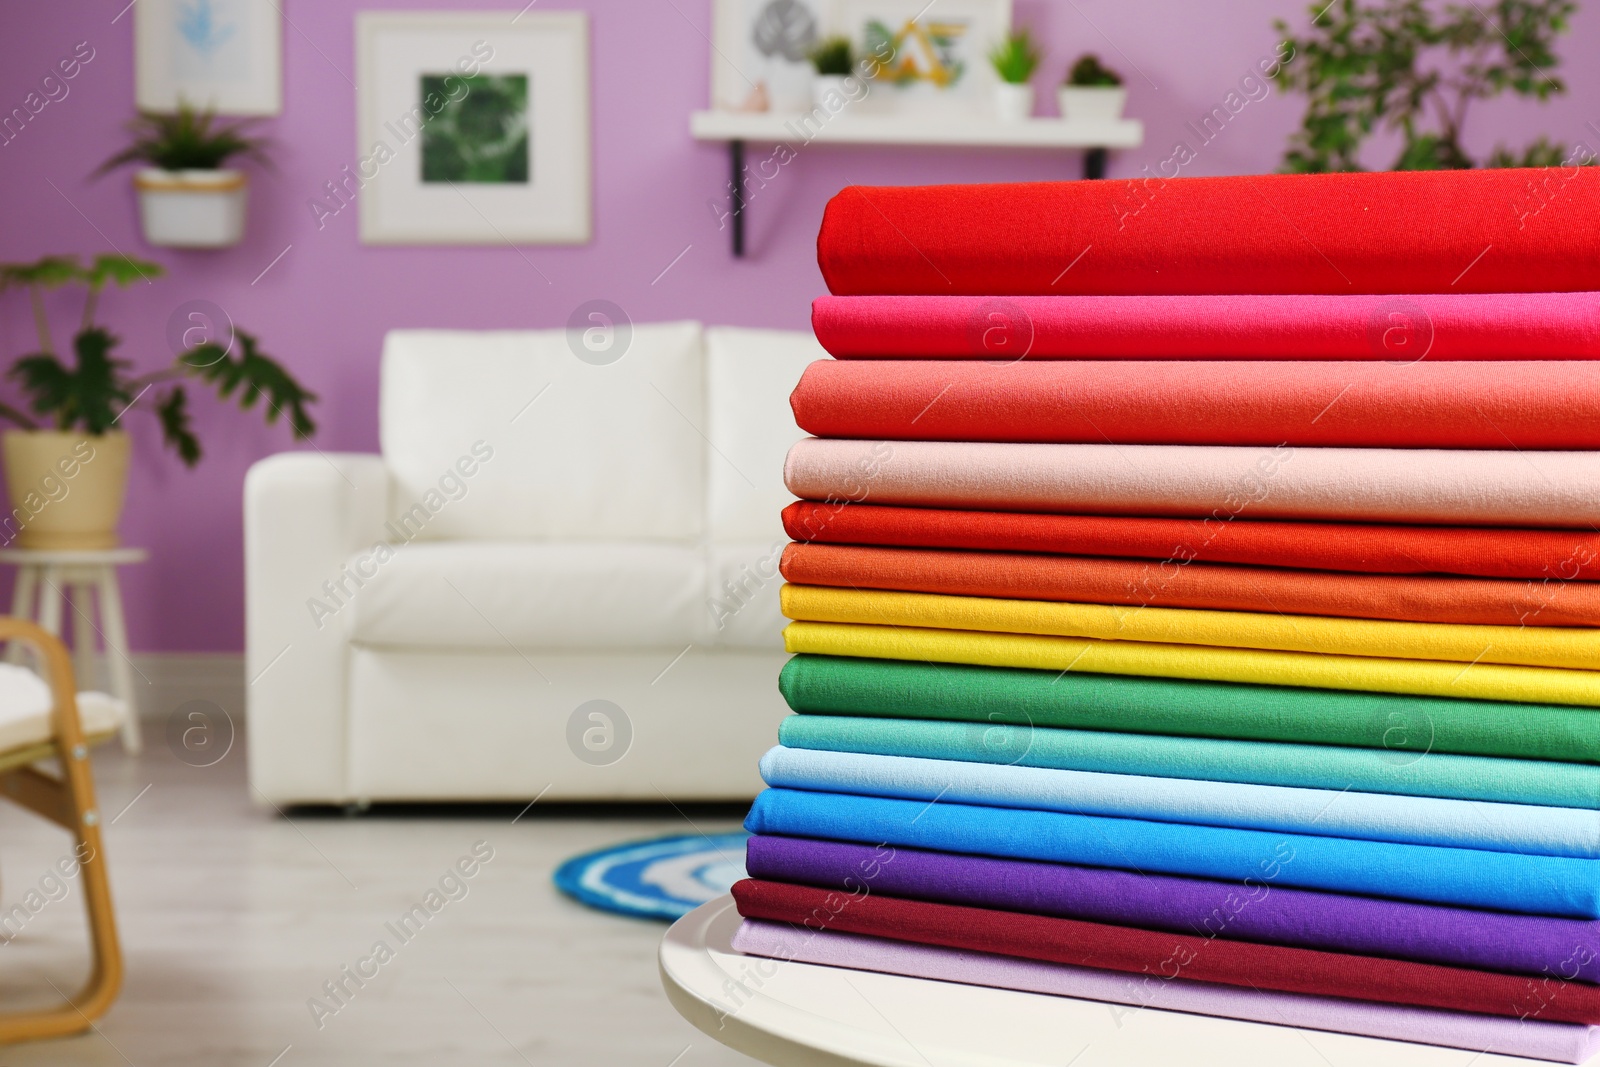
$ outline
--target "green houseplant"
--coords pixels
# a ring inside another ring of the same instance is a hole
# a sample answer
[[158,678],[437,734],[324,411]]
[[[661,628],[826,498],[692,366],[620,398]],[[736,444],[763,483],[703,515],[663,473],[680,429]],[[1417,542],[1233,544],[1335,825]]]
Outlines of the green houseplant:
[[1033,110],[1034,92],[1030,81],[1041,60],[1041,53],[1027,29],[1023,28],[1011,32],[991,49],[987,57],[1000,81],[996,86],[996,111],[1001,121],[1020,121],[1026,119]]
[[831,113],[837,112],[850,97],[845,91],[845,81],[853,72],[854,54],[851,42],[848,37],[833,35],[820,39],[807,54],[814,70],[813,87],[813,101],[816,106],[826,109]]
[[[1577,6],[1574,0],[1507,0],[1440,7],[1417,0],[1326,0],[1313,6],[1310,28],[1303,37],[1287,37],[1295,58],[1274,76],[1284,88],[1305,94],[1308,105],[1299,130],[1292,136],[1282,166],[1288,172],[1360,171],[1362,145],[1377,130],[1398,134],[1403,144],[1390,169],[1461,169],[1477,165],[1463,143],[1468,108],[1473,102],[1509,95],[1543,101],[1566,92],[1566,84],[1553,73],[1561,62],[1554,46]],[[1568,149],[1541,136],[1520,151],[1498,146],[1482,162],[1489,166],[1543,166],[1565,161]],[[1274,28],[1287,35],[1290,27],[1280,19]]]
[[1096,54],[1084,54],[1070,67],[1063,83],[1058,89],[1058,103],[1062,118],[1074,120],[1114,120],[1121,117],[1126,101],[1126,93],[1121,76],[1103,65]]
[[126,164],[144,163],[134,176],[144,234],[151,245],[191,248],[220,248],[237,244],[244,232],[248,190],[246,173],[223,165],[234,158],[268,162],[266,140],[250,135],[251,122],[220,123],[213,112],[184,103],[172,114],[142,114],[128,125],[132,143],[106,160],[95,173],[102,174]]
[[[235,329],[231,338],[197,344],[177,356],[171,365],[152,373],[136,374],[114,354],[120,339],[96,321],[99,294],[109,285],[123,287],[160,276],[161,266],[116,255],[100,255],[86,265],[73,256],[49,256],[33,262],[0,264],[0,290],[25,289],[31,306],[39,349],[16,359],[5,375],[23,394],[22,406],[0,402],[0,416],[17,425],[3,435],[4,462],[12,508],[0,521],[6,542],[14,536],[23,547],[92,548],[113,546],[125,494],[129,444],[120,419],[134,406],[155,413],[165,441],[188,467],[196,465],[202,453],[192,425],[184,380],[202,381],[246,409],[262,398],[269,424],[283,414],[297,440],[309,438],[316,430],[307,408],[316,399],[280,365],[259,351],[255,337]],[[84,305],[67,359],[59,355],[47,313],[45,293],[70,286],[84,289]]]

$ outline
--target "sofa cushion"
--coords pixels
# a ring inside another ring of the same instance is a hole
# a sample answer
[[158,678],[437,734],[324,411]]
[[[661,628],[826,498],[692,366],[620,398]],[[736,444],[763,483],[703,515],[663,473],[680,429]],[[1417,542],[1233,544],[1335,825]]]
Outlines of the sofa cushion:
[[566,331],[391,331],[385,340],[380,401],[380,444],[392,477],[390,508],[394,539],[694,540],[704,533],[706,451],[703,352],[698,323],[635,325],[622,356],[601,366],[575,356]]
[[705,604],[708,575],[700,548],[655,543],[418,541],[394,547],[386,560],[382,550],[358,553],[345,569],[345,591],[335,615],[348,613],[351,639],[366,645],[493,650],[520,649],[678,649],[707,637],[711,629]]
[[810,332],[713,327],[706,330],[709,410],[708,435],[713,446],[708,461],[710,531],[714,542],[767,541],[782,536],[780,510],[794,498],[783,486],[783,464],[789,448],[805,435],[794,423],[788,399],[809,363],[829,356]]

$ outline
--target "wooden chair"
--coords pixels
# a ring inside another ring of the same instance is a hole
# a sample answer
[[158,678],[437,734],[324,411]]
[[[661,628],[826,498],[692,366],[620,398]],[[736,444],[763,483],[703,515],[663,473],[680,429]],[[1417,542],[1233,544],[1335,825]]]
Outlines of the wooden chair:
[[[70,1035],[90,1029],[94,1020],[105,1014],[120,990],[123,969],[100,831],[101,815],[96,802],[89,760],[89,746],[115,735],[115,726],[86,737],[81,724],[71,656],[60,641],[36,624],[20,619],[0,617],[0,641],[19,641],[37,652],[52,697],[48,715],[7,723],[9,740],[0,754],[0,795],[65,828],[74,838],[87,911],[93,965],[87,981],[75,998],[56,1008],[0,1014],[0,1044]],[[52,759],[58,762],[59,776],[40,770],[35,764]]]

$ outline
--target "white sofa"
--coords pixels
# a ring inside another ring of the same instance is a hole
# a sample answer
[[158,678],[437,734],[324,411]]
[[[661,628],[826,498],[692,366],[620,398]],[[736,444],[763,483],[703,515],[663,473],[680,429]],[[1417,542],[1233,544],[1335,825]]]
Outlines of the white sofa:
[[254,464],[245,484],[249,768],[254,789],[274,804],[497,799],[745,799],[761,788],[756,765],[786,710],[775,685],[783,660],[777,597],[784,452],[798,437],[786,399],[806,364],[825,355],[810,334],[681,324],[635,325],[623,356],[603,366],[577,357],[565,331],[393,331],[386,338],[381,372],[380,455],[290,452]]

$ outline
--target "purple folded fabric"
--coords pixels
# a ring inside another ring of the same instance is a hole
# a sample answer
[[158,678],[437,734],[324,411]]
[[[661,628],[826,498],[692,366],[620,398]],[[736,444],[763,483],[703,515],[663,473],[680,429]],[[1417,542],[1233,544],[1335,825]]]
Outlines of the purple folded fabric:
[[1392,1039],[1573,1064],[1583,1063],[1600,1051],[1600,1028],[1295,994],[1258,991],[1216,984],[1125,974],[874,938],[846,933],[797,929],[785,924],[745,920],[731,939],[734,950],[753,956],[1093,1000],[1131,1006],[1120,1013],[1119,1020],[1146,1007],[1326,1031]]
[[747,842],[747,871],[752,878],[885,894],[889,896],[1095,921],[1119,925],[1516,973],[1545,974],[1600,984],[1600,922],[1502,913],[1287,888],[1264,880],[1247,885],[1194,878],[757,834]]

